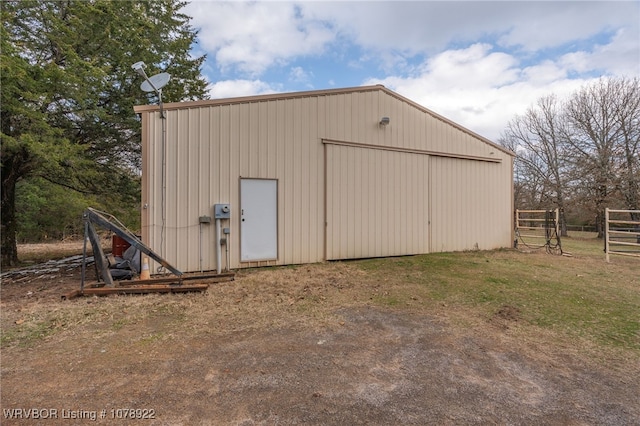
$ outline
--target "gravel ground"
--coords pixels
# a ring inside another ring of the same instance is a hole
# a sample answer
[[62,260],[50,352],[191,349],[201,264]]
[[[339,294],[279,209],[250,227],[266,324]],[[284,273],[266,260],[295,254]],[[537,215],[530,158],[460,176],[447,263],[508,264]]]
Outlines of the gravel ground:
[[28,415],[27,409],[56,410],[42,424],[131,424],[130,416],[151,417],[134,423],[160,425],[283,425],[496,424],[617,425],[640,424],[638,365],[627,359],[598,359],[589,348],[576,346],[576,341],[559,342],[556,336],[532,333],[519,325],[517,308],[504,307],[489,321],[451,312],[449,306],[397,307],[375,305],[366,295],[379,291],[349,262],[294,268],[273,268],[239,273],[234,282],[215,284],[206,293],[162,295],[93,297],[62,301],[59,296],[78,287],[78,267],[59,267],[56,272],[3,276],[1,306],[3,340],[1,374],[2,424],[34,424],[34,419],[9,419],[9,415]]

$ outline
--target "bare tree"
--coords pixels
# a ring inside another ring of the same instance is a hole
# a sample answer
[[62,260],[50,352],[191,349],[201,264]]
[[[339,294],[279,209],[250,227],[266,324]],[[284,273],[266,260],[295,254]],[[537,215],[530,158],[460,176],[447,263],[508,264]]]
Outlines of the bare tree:
[[[617,150],[619,171],[617,175],[619,179],[619,187],[624,200],[626,209],[633,210],[640,210],[640,81],[637,77],[630,80],[623,80],[619,82],[620,96],[615,106],[614,114],[620,128],[620,142]],[[640,214],[632,214],[632,220],[640,220]]]
[[[595,217],[598,234],[603,237],[604,207],[638,210],[640,206],[640,78],[603,78],[575,92],[566,102],[560,103],[554,95],[541,98],[521,116],[516,116],[508,125],[499,141],[517,154],[515,165],[515,199],[517,207],[538,208],[558,207],[562,212],[566,210],[579,217]],[[566,236],[566,217],[561,214],[562,235]],[[640,220],[640,215],[633,213],[632,220]]]
[[561,235],[566,237],[567,233],[566,220],[564,215],[565,203],[565,193],[567,185],[566,160],[566,136],[567,132],[564,126],[562,107],[554,95],[539,99],[536,105],[529,108],[524,115],[515,117],[508,125],[501,142],[512,149],[517,154],[516,163],[516,180],[530,191],[537,192],[537,196],[529,197],[528,202],[532,203],[536,198],[540,207],[547,208],[552,206],[560,209],[561,215],[560,221]]
[[604,207],[615,204],[616,197],[621,191],[624,196],[626,207],[632,209],[638,207],[638,126],[632,121],[638,119],[639,110],[638,91],[638,79],[602,79],[581,89],[570,98],[565,107],[567,126],[567,140],[571,148],[571,156],[576,177],[592,198],[591,202],[596,212],[596,226],[600,237],[603,233]]

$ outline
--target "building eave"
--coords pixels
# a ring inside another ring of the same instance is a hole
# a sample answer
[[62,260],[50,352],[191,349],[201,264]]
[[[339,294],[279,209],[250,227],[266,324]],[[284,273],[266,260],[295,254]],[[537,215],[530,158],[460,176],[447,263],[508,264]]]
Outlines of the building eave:
[[[213,106],[238,104],[279,100],[285,100],[320,96],[324,96],[377,91],[381,91],[392,97],[413,107],[475,138],[512,157],[516,156],[514,152],[463,126],[405,97],[389,89],[382,85],[374,85],[354,87],[283,93],[277,93],[239,97],[193,101],[164,103],[163,106],[164,110],[177,110]],[[159,111],[159,105],[138,105],[134,107],[134,111],[139,114],[147,112],[154,112]]]

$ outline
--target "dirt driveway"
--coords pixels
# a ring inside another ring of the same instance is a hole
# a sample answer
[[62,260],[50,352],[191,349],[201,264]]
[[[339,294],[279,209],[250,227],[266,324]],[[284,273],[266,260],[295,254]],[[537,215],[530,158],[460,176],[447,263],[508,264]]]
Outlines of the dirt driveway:
[[415,306],[389,307],[373,303],[381,288],[350,263],[337,263],[241,272],[233,282],[215,284],[204,294],[91,297],[61,302],[60,295],[78,287],[78,271],[60,270],[40,279],[2,280],[2,424],[32,424],[34,413],[45,424],[127,423],[167,425],[378,424],[516,424],[609,425],[640,424],[638,368],[623,359],[602,359],[589,347],[577,347],[575,341],[563,343],[555,336],[525,332],[518,322],[517,312],[502,311],[489,321],[455,312],[445,305],[431,306],[416,298]]

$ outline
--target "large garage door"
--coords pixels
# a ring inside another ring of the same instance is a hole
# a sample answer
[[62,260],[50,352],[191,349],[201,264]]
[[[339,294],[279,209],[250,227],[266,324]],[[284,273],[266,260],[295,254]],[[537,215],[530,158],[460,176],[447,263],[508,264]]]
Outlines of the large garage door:
[[326,202],[326,259],[364,258],[425,253],[429,251],[428,194],[428,155],[328,144],[326,148],[327,175]]

